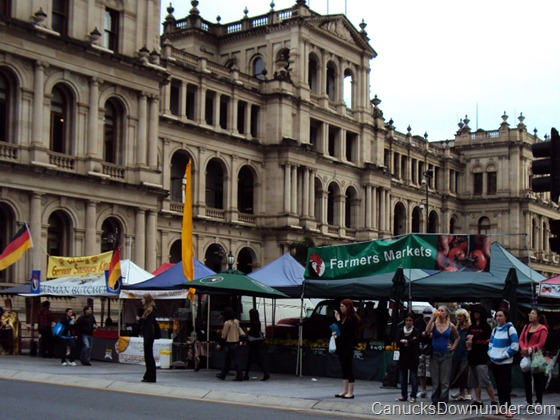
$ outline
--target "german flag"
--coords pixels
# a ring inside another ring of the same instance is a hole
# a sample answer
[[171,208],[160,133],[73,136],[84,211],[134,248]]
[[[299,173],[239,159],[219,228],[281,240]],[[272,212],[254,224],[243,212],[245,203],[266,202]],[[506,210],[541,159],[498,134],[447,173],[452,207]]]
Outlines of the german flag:
[[3,252],[0,255],[0,271],[3,270],[19,260],[25,251],[33,246],[30,232],[27,224],[24,224],[19,230]]
[[110,264],[108,275],[107,285],[111,290],[116,291],[120,288],[121,271],[120,258],[120,244],[117,244],[113,252],[112,258]]

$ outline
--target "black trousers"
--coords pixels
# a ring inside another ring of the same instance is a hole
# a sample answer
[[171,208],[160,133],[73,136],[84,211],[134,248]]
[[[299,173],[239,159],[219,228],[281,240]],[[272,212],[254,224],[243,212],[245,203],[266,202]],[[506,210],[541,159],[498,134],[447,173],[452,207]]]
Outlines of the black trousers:
[[541,403],[542,405],[543,395],[546,383],[546,377],[544,373],[533,373],[529,372],[523,372],[524,382],[524,386],[525,390],[526,400],[528,404],[532,404],[532,386],[534,382],[534,386],[536,395],[536,402]]
[[510,405],[511,401],[512,373],[512,364],[499,364],[491,363],[491,369],[496,382],[497,388],[498,397],[500,405]]
[[249,350],[245,372],[246,375],[248,375],[250,371],[251,366],[254,361],[266,377],[268,373],[264,361],[264,357],[261,351],[261,345],[265,340],[259,340],[261,341],[248,342],[247,345]]
[[52,332],[52,330],[50,326],[46,327],[39,327],[38,331],[40,335],[39,346],[39,352],[42,358],[49,358],[53,356],[54,350],[53,346],[54,344],[54,338]]
[[154,339],[144,338],[143,341],[144,356],[146,369],[143,379],[147,381],[156,381],[156,366],[155,359],[153,355],[153,351]]
[[243,378],[242,364],[240,359],[239,344],[237,343],[226,343],[224,348],[225,352],[225,359],[223,368],[221,374],[222,377],[225,378],[230,369],[231,363],[233,359],[236,367],[236,378],[242,380]]

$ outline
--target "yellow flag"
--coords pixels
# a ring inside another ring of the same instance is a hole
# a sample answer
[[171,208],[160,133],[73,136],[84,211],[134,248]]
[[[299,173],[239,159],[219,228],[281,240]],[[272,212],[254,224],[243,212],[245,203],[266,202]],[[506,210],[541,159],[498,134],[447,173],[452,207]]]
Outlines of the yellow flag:
[[[194,266],[193,243],[192,212],[192,193],[191,170],[191,160],[189,160],[185,171],[183,195],[184,193],[184,199],[182,229],[182,264],[185,277],[188,281],[192,281],[194,278]],[[190,288],[188,294],[188,298],[193,302],[195,290],[196,289]]]

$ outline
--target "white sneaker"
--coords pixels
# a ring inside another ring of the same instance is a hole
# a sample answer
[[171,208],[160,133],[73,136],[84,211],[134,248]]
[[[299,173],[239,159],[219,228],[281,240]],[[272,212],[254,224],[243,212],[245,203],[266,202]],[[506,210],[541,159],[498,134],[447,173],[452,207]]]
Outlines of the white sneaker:
[[62,366],[66,366],[69,365],[65,362],[62,362],[61,365]]
[[416,403],[416,398],[410,398],[409,401],[411,403]]
[[459,392],[456,393],[451,395],[451,398],[454,399],[459,399],[457,398],[461,397],[461,393]]
[[468,394],[466,394],[462,396],[462,400],[465,401],[472,401],[472,395]]
[[69,365],[74,366],[78,365],[74,362],[69,362]]

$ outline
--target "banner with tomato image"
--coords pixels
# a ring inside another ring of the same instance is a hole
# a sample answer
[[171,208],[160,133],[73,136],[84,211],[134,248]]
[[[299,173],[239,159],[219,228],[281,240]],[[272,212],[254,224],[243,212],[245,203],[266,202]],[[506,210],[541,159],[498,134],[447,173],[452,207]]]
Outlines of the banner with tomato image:
[[488,271],[490,266],[490,239],[484,235],[407,235],[393,240],[381,240],[345,245],[310,248],[308,252],[308,260],[306,265],[305,278],[338,279],[356,278],[385,273],[395,272],[399,267],[405,268],[450,271]]

